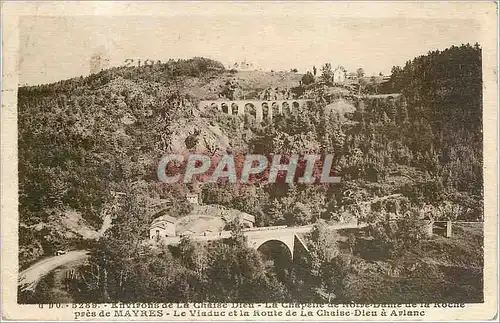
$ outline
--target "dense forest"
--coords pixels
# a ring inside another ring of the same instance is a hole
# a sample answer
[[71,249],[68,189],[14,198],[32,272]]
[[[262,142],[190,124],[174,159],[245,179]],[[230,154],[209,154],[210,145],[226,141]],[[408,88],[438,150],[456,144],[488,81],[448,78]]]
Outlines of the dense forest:
[[[275,118],[272,122],[258,122],[250,115],[233,117],[212,109],[197,115],[190,110],[202,99],[185,90],[191,82],[205,82],[226,75],[222,64],[207,59],[197,58],[138,68],[113,68],[85,78],[77,78],[52,84],[19,88],[19,99],[20,265],[24,266],[60,248],[86,248],[92,251],[90,263],[80,269],[93,279],[73,286],[76,300],[111,301],[321,301],[324,293],[335,294],[335,301],[382,302],[466,301],[468,296],[473,302],[482,300],[482,256],[471,250],[482,246],[482,239],[467,228],[461,228],[453,245],[442,246],[443,241],[423,239],[417,223],[422,218],[480,221],[483,212],[482,145],[482,97],[481,50],[479,46],[462,45],[415,58],[403,67],[393,67],[390,81],[383,87],[402,95],[382,97],[338,95],[315,100],[305,108]],[[233,227],[233,238],[202,245],[185,238],[178,247],[162,246],[152,249],[143,245],[151,219],[148,209],[149,198],[168,198],[175,202],[169,213],[177,218],[191,212],[184,195],[193,188],[180,185],[161,185],[155,177],[158,161],[164,153],[170,152],[180,130],[178,124],[196,124],[199,130],[185,135],[186,151],[204,141],[203,128],[218,127],[231,144],[217,147],[217,142],[207,143],[207,147],[231,153],[290,154],[335,154],[335,171],[342,179],[342,184],[308,185],[279,183],[254,185],[204,184],[200,186],[203,203],[223,205],[255,215],[257,226],[317,224],[306,238],[310,254],[298,258],[293,266],[277,255],[272,261],[247,246],[237,224]],[[89,226],[99,227],[105,213],[113,212],[113,225],[97,243],[66,234],[52,224],[71,210],[76,211]],[[372,224],[360,232],[331,233],[323,223],[354,218]],[[449,254],[448,264],[417,263],[424,253],[444,249]],[[359,208],[357,202],[396,193],[402,194],[401,199],[378,202],[365,214]],[[385,262],[388,268],[380,269],[359,250],[370,240],[378,260]],[[338,99],[348,100],[355,108],[353,113],[341,114],[329,107]],[[315,83],[293,89],[297,93],[323,95]],[[405,215],[396,226],[389,226],[383,221],[390,212]],[[463,283],[455,285],[457,265],[465,262]],[[373,285],[391,279],[391,284],[384,292]],[[128,197],[121,201],[113,192],[122,192]],[[459,240],[467,236],[475,238],[472,242]],[[420,286],[419,292],[412,293],[413,286]]]
[[422,147],[421,154],[434,151],[438,158],[439,164],[444,166],[439,170],[448,173],[451,181],[450,185],[458,190],[480,195],[482,191],[482,77],[481,50],[478,44],[473,46],[465,45],[458,47],[453,46],[443,51],[434,51],[406,63],[405,68],[393,67],[390,84],[394,90],[402,93],[407,101],[409,119],[422,125],[418,129],[430,128],[430,132],[424,131],[418,133],[428,134],[433,145],[429,147]]

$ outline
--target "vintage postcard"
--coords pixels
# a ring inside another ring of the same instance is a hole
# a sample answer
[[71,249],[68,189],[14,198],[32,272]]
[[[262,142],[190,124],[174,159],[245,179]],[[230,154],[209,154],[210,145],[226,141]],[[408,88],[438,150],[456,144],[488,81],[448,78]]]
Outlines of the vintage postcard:
[[313,2],[125,2],[6,2],[2,3],[1,214],[2,320],[92,321],[498,321],[497,133],[498,129],[497,2]]

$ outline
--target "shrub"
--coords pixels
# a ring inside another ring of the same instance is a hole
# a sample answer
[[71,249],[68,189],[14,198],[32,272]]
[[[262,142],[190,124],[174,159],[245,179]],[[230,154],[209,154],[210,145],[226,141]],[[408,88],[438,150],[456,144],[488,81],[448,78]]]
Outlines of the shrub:
[[303,85],[308,85],[314,83],[314,77],[311,72],[306,72],[308,73],[304,74],[301,80]]

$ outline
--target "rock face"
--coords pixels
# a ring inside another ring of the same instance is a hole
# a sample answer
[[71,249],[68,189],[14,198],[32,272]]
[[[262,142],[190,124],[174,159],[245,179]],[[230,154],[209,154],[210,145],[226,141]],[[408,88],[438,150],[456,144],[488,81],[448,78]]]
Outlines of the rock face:
[[189,122],[191,120],[181,119],[171,125],[170,129],[172,134],[169,149],[170,153],[208,153],[213,154],[217,151],[223,152],[230,148],[230,138],[221,130],[219,126],[211,125],[205,120],[200,118],[196,123]]
[[336,100],[325,107],[327,113],[330,112],[335,113],[338,117],[338,121],[339,121],[343,122],[347,120],[346,115],[347,114],[355,113],[356,109],[352,103],[346,100],[341,98]]
[[130,114],[128,113],[127,113],[121,118],[121,122],[126,125],[131,125],[135,123],[136,122],[136,118]]

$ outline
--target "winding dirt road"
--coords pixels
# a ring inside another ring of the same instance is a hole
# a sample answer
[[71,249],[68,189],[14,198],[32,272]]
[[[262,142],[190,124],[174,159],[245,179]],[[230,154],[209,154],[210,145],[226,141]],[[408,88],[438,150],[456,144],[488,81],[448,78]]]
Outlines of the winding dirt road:
[[[42,260],[30,266],[30,267],[19,273],[18,280],[18,287],[23,291],[29,290],[34,291],[39,281],[45,276],[55,269],[70,262],[87,259],[89,256],[89,251],[85,250],[73,250],[75,251],[70,251],[65,254],[57,256],[53,256]],[[104,234],[112,225],[112,220],[111,213],[104,211],[103,223],[99,231],[95,233],[95,237],[91,238],[98,241]]]
[[22,291],[28,290],[33,291],[40,280],[45,276],[55,269],[69,262],[80,260],[83,260],[89,257],[89,252],[85,250],[75,250],[62,255],[50,257],[40,261],[34,264],[19,274],[18,285]]
[[[19,273],[18,286],[22,291],[34,291],[39,281],[49,273],[57,268],[73,261],[84,260],[89,257],[89,251],[85,250],[74,250],[62,255],[49,257],[38,262],[30,266],[30,267]],[[304,233],[310,231],[313,225],[307,225],[300,227],[276,227],[258,228],[250,229],[246,234],[255,234],[261,232],[271,232],[270,229],[280,229],[277,231],[292,231],[295,233]],[[200,240],[212,240],[230,236],[230,231],[214,236],[195,236]],[[106,216],[103,225],[97,236],[97,240],[111,225],[111,218]],[[330,226],[330,228],[338,229],[358,227],[362,227],[364,225],[352,224],[339,224]],[[173,241],[170,243],[178,243],[179,237],[173,237]]]

